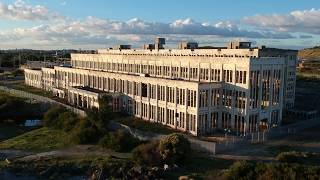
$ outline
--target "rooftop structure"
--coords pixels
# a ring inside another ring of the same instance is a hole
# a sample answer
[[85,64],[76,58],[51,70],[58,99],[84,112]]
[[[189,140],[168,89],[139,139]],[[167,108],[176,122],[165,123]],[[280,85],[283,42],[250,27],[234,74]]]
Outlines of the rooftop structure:
[[198,43],[194,42],[190,42],[184,41],[185,42],[180,42],[178,46],[178,49],[197,49],[198,47]]

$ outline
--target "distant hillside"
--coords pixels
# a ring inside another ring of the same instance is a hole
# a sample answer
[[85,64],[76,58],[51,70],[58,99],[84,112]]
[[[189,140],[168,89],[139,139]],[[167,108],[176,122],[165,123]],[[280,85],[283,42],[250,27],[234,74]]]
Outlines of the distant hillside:
[[311,61],[316,60],[320,61],[320,46],[316,46],[316,47],[305,49],[299,51],[298,55],[300,59],[304,59],[308,61]]
[[301,60],[303,60],[299,65],[298,72],[305,74],[308,74],[313,76],[315,75],[319,75],[320,73],[320,47],[318,46],[315,47],[306,49],[304,49],[299,51],[298,55]]

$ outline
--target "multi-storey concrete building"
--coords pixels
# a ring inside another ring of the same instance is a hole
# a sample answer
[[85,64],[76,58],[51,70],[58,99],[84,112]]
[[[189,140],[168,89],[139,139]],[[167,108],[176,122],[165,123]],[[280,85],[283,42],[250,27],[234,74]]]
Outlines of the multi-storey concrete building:
[[160,49],[106,49],[98,50],[96,54],[71,54],[71,67],[65,67],[43,68],[39,70],[25,69],[26,84],[52,91],[60,97],[68,99],[70,103],[85,107],[98,107],[97,101],[99,97],[98,92],[115,92],[121,95],[120,105],[123,111],[148,121],[161,123],[170,127],[196,135],[212,134],[217,129],[229,129],[242,134],[253,132],[265,128],[277,127],[281,123],[283,111],[294,106],[295,76],[295,68],[297,57],[297,51],[265,48],[252,48],[249,42],[231,43],[228,48],[204,49],[163,49],[162,44]]

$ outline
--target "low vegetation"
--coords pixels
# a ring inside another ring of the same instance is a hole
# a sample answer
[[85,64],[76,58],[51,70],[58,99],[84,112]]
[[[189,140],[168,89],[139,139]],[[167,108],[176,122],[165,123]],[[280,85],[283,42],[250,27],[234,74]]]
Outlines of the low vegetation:
[[56,130],[44,127],[44,128],[37,129],[18,136],[2,142],[0,144],[0,149],[15,149],[19,150],[36,151],[45,151],[50,150],[57,149],[70,145],[71,142],[69,141],[67,133],[61,130]]
[[153,142],[145,143],[140,145],[134,149],[132,155],[133,159],[136,163],[141,164],[147,166],[160,166],[161,164],[161,157],[159,151],[159,141],[151,141]]
[[240,161],[233,164],[224,174],[225,179],[235,180],[254,179],[293,179],[291,180],[298,179],[317,179],[320,175],[320,166],[310,166],[298,164],[294,163],[295,164],[283,163],[259,163],[243,161]]
[[296,163],[308,165],[319,165],[320,163],[320,154],[316,153],[302,152],[292,151],[288,151],[290,152],[283,152],[278,154],[276,158],[279,162],[292,163]]
[[187,159],[187,155],[191,152],[191,148],[189,142],[183,135],[175,133],[169,135],[158,142],[158,141],[149,142],[149,143],[138,146],[133,152],[133,159],[138,163],[142,164],[146,163],[150,165],[161,165],[166,164],[170,165],[179,164],[179,165],[183,164],[185,159]]
[[188,155],[191,151],[190,143],[187,138],[180,134],[175,133],[165,137],[166,138],[161,139],[159,145],[159,152],[162,159],[164,163],[169,164],[183,164],[184,160],[186,159]]
[[[141,177],[145,177],[142,179],[158,179],[162,178],[163,174],[161,170],[156,168],[142,167],[137,166],[130,161],[113,158],[109,156],[86,156],[87,157],[51,158],[44,158],[27,161],[15,161],[9,165],[5,165],[7,170],[13,173],[17,173],[27,175],[34,177],[38,179],[71,179],[74,177],[78,177],[77,180],[80,177],[84,177],[87,179],[96,179],[98,176],[101,179],[140,179]],[[1,169],[1,163],[0,166]]]
[[133,148],[134,148],[140,144],[141,144],[141,141],[138,139],[133,137],[133,136],[126,132],[122,130],[119,130],[115,132],[110,132],[101,139],[100,140],[99,144],[103,147],[106,148],[111,149],[118,152],[131,152]]

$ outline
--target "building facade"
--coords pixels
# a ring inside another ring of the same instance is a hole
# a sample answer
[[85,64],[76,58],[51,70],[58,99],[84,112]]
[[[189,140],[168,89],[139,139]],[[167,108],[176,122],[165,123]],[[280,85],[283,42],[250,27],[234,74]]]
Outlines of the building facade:
[[[120,107],[127,113],[141,118],[147,121],[161,123],[170,127],[195,135],[213,134],[217,129],[230,130],[238,134],[245,134],[281,125],[283,111],[293,107],[295,87],[295,68],[297,57],[297,51],[264,48],[252,48],[246,43],[236,43],[236,48],[202,49],[152,49],[103,49],[94,54],[71,54],[71,67],[65,67],[43,68],[39,70],[25,69],[26,84],[47,90],[62,93],[62,97],[67,99],[71,102],[75,102],[74,97],[76,97],[77,105],[85,103],[85,107],[92,107],[88,102],[96,106],[98,94],[89,90],[121,94]],[[76,87],[83,87],[87,90],[80,89]],[[92,101],[89,97],[95,97]]]

